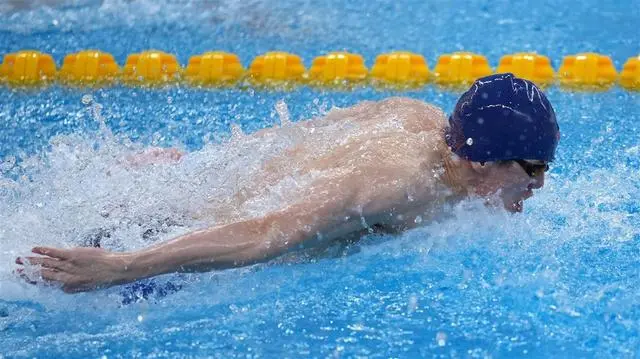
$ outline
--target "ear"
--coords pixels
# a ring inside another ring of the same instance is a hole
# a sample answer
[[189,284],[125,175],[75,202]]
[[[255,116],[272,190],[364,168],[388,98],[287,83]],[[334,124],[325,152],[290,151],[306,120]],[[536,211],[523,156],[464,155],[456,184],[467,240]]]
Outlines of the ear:
[[476,174],[482,176],[488,175],[491,169],[491,165],[490,163],[482,162],[470,162],[469,160],[468,165],[469,163],[469,168]]
[[470,162],[469,167],[475,177],[469,182],[473,183],[476,189],[476,193],[482,195],[486,195],[497,192],[504,184],[502,179],[502,175],[498,172],[498,164],[494,162],[489,162],[482,164],[478,162]]

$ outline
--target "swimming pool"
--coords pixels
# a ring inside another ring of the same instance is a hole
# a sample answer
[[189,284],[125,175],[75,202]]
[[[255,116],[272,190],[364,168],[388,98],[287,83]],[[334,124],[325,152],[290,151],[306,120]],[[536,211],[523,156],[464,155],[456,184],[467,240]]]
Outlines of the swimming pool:
[[[0,357],[512,357],[637,357],[640,352],[640,212],[640,95],[615,88],[603,93],[572,93],[553,87],[547,91],[560,123],[562,138],[546,187],[527,202],[523,216],[488,210],[478,203],[468,201],[452,209],[450,219],[405,233],[398,238],[370,235],[346,256],[332,256],[214,273],[164,276],[154,280],[156,291],[132,286],[70,296],[52,288],[32,287],[15,278],[13,259],[37,244],[78,245],[86,235],[105,223],[100,211],[128,204],[105,221],[119,229],[107,243],[118,250],[144,246],[139,227],[128,219],[142,215],[160,218],[174,209],[194,206],[213,192],[185,179],[196,170],[217,165],[221,178],[231,178],[278,147],[244,142],[230,136],[232,123],[246,133],[281,122],[273,106],[283,99],[294,121],[319,116],[332,107],[400,94],[435,103],[449,113],[459,95],[429,86],[417,91],[397,93],[363,88],[349,92],[326,92],[305,88],[287,92],[240,90],[201,90],[182,87],[148,90],[119,87],[92,91],[53,87],[34,92],[0,88],[0,156],[3,160],[0,193]],[[314,2],[289,0],[282,2],[79,1],[17,10],[9,3],[0,6],[0,55],[29,47],[51,53],[59,63],[65,54],[94,47],[112,53],[121,65],[128,54],[153,47],[176,54],[182,65],[194,54],[219,48],[239,54],[244,64],[265,51],[282,49],[301,55],[307,62],[326,51],[347,49],[365,56],[368,66],[378,53],[404,48],[424,55],[432,68],[439,54],[465,49],[486,55],[494,67],[503,54],[532,49],[550,57],[556,70],[563,55],[593,50],[612,56],[616,67],[639,51],[636,25],[640,14],[635,2],[563,4],[547,1],[396,2]],[[142,144],[177,145],[193,151],[195,160],[177,170],[161,167],[134,177],[116,171],[109,180],[101,174],[116,158],[141,148]],[[169,237],[198,222],[170,227],[151,241]],[[185,180],[185,187],[162,180],[169,177]],[[255,156],[230,156],[245,150]],[[194,200],[183,199],[187,191]]]

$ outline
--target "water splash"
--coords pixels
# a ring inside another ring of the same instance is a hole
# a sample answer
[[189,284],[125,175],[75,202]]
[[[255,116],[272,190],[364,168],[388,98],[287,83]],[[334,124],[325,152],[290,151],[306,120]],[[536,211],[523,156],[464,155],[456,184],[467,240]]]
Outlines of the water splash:
[[291,126],[292,122],[290,119],[290,113],[286,103],[284,100],[280,100],[275,104],[275,109],[279,117],[280,121],[280,126],[283,127]]

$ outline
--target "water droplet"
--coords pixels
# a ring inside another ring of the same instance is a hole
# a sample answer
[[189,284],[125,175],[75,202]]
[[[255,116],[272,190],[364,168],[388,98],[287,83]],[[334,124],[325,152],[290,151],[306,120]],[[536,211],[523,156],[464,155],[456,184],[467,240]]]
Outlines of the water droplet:
[[473,139],[471,138],[467,138],[466,143],[469,147],[470,146],[473,145]]
[[142,315],[138,315],[137,320],[139,321],[137,322],[142,322],[144,319]]
[[418,300],[416,295],[412,295],[409,297],[408,304],[408,312],[411,313],[415,312],[415,311],[417,308],[418,304]]
[[438,332],[436,335],[436,341],[438,346],[443,347],[446,345],[447,337],[447,335],[443,332]]
[[481,117],[477,119],[477,123],[481,125],[484,123],[484,118]]
[[16,159],[15,157],[10,155],[11,156],[6,156],[4,160],[0,160],[0,171],[8,171],[12,169],[15,165],[16,163]]
[[92,103],[93,102],[93,98],[92,95],[88,94],[86,94],[82,96],[81,101],[84,105],[88,105]]
[[276,103],[275,108],[277,113],[280,119],[281,125],[283,127],[288,125],[291,123],[290,118],[290,114],[287,105],[284,101],[285,100],[280,100]]
[[417,224],[422,223],[423,220],[421,216],[420,217],[419,215],[415,217],[414,222]]
[[245,135],[244,134],[241,128],[236,124],[231,124],[231,127],[232,139],[236,140],[241,138]]

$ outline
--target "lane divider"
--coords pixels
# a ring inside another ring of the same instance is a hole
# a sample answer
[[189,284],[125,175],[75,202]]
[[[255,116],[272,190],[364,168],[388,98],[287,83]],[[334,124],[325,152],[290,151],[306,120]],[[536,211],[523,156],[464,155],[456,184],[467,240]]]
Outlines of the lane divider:
[[[52,55],[33,50],[24,50],[5,55],[0,68],[0,84],[16,87],[35,87],[47,85],[56,81],[62,85],[94,87],[121,83],[131,86],[163,86],[180,82],[201,87],[252,86],[263,88],[292,88],[298,85],[306,85],[330,89],[337,89],[371,85],[378,87],[401,88],[418,88],[430,82],[443,87],[464,88],[478,78],[494,73],[486,57],[482,55],[469,52],[457,52],[441,55],[432,71],[422,55],[404,51],[379,54],[370,70],[361,55],[343,51],[331,52],[314,58],[310,68],[306,68],[301,57],[295,54],[278,51],[264,53],[254,58],[246,70],[236,54],[219,51],[208,52],[191,57],[186,67],[181,66],[175,55],[157,50],[151,50],[129,55],[123,67],[119,66],[111,54],[97,50],[86,50],[66,55],[58,72]],[[517,53],[505,55],[501,58],[495,72],[510,72],[546,87],[556,83],[566,90],[597,91],[607,90],[616,84],[630,91],[640,91],[640,55],[628,59],[619,74],[609,56],[595,53],[582,53],[565,56],[559,69],[555,72],[548,57],[533,53]]]

